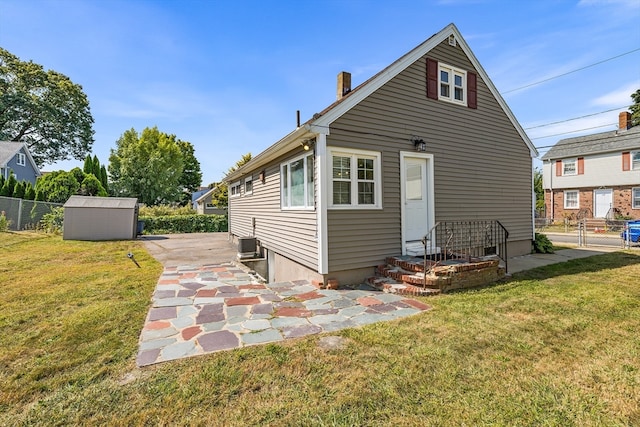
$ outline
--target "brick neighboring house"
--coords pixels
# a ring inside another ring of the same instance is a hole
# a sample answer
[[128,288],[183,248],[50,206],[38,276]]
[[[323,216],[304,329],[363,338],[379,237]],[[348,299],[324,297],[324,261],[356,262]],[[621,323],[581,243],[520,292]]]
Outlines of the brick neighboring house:
[[545,192],[546,217],[555,221],[568,219],[597,218],[615,219],[620,216],[640,220],[640,126],[631,127],[631,113],[622,111],[619,115],[619,126],[618,130],[560,140],[543,157],[543,185]]

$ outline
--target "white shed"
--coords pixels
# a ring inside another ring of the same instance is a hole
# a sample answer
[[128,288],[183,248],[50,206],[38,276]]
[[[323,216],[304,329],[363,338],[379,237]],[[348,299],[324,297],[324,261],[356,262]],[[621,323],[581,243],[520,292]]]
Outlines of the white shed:
[[122,240],[135,239],[137,234],[138,208],[137,198],[98,197],[82,196],[71,196],[63,206],[64,210],[63,239],[68,240]]

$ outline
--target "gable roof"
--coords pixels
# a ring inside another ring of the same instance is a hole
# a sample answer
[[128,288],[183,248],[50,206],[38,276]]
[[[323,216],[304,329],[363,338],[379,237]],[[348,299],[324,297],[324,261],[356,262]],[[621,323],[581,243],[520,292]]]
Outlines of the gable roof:
[[39,169],[35,163],[26,144],[21,142],[5,141],[0,141],[0,167],[6,167],[8,163],[20,150],[24,148],[24,152],[32,165],[38,176],[42,175],[41,174]]
[[212,188],[203,194],[195,200],[196,203],[200,203],[204,202],[206,198],[213,194],[213,193],[215,190],[215,188]]
[[640,149],[640,125],[627,130],[618,130],[570,138],[563,139],[558,142],[542,156],[542,160],[558,159],[592,154],[596,154],[636,149]]
[[238,169],[225,177],[226,182],[240,177],[247,170],[252,170],[262,166],[293,149],[301,139],[312,137],[316,133],[328,134],[329,126],[348,111],[392,79],[452,35],[456,38],[456,41],[470,61],[478,74],[482,79],[529,149],[532,157],[538,157],[538,152],[524,130],[518,122],[506,103],[465,41],[455,25],[451,23],[440,31],[375,75],[329,106],[319,113],[317,113],[308,121],[271,146]]

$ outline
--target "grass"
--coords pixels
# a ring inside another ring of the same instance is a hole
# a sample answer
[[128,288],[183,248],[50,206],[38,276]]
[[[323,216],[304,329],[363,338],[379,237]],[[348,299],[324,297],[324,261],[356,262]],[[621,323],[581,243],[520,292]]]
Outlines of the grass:
[[[229,426],[262,425],[288,426],[417,425],[423,426],[470,425],[625,426],[640,424],[640,254],[629,251],[608,254],[532,270],[515,276],[508,282],[486,288],[421,299],[435,307],[432,311],[396,321],[336,332],[349,343],[343,350],[322,350],[317,344],[319,336],[211,354],[140,369],[134,367],[138,338],[160,268],[136,242],[73,242],[43,235],[0,233],[0,287],[0,425],[196,425]],[[138,269],[125,255],[132,250],[143,268]]]

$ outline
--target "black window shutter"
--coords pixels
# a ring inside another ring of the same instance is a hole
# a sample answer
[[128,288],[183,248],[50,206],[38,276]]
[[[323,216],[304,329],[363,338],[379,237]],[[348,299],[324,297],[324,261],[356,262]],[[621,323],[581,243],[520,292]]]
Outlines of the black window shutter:
[[467,72],[467,79],[468,101],[468,107],[473,109],[477,109],[477,75],[472,72]]
[[426,58],[427,72],[427,98],[438,100],[438,61],[430,58]]

